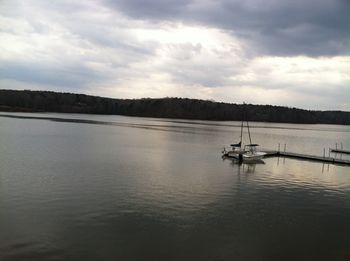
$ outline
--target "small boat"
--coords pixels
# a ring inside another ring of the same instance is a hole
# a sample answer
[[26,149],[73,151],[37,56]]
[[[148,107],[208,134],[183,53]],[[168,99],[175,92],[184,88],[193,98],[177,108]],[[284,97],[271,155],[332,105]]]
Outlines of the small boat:
[[223,157],[227,157],[237,159],[240,161],[254,161],[261,160],[266,154],[265,152],[257,151],[258,144],[253,144],[251,140],[251,136],[249,126],[248,120],[246,120],[246,122],[248,133],[250,143],[246,145],[242,148],[242,141],[243,133],[244,121],[242,118],[241,125],[240,142],[236,144],[232,144],[230,145],[231,149],[227,151],[225,147],[223,151],[222,150]]
[[260,145],[257,144],[249,144],[245,146],[245,152],[243,154],[243,160],[248,161],[252,161],[261,160],[266,154],[265,152],[257,151],[256,147]]
[[231,149],[230,150],[226,150],[225,146],[224,149],[222,152],[224,157],[234,158],[235,159],[239,159],[240,155],[242,155],[244,152],[244,150],[242,150],[241,143],[240,141],[239,143],[230,145]]
[[225,147],[224,148],[223,152],[222,150],[223,157],[226,157],[240,160],[241,162],[243,158],[242,156],[245,151],[242,148],[243,127],[243,119],[241,122],[240,143],[232,144],[230,145],[231,149],[227,151]]

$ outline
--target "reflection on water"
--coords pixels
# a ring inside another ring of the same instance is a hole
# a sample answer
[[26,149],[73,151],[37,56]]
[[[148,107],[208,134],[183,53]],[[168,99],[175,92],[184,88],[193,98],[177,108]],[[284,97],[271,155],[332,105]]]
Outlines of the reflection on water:
[[254,173],[255,171],[256,165],[263,164],[265,164],[265,161],[261,159],[252,160],[246,161],[241,161],[237,159],[223,156],[222,159],[225,161],[230,161],[233,166],[237,166],[238,173],[240,173],[242,171],[245,173]]
[[[224,123],[134,118],[114,116],[48,114],[11,114],[0,119],[0,259],[9,260],[282,260],[350,260],[349,240],[350,228],[350,176],[348,167],[323,164],[286,158],[265,158],[262,163],[242,164],[229,160],[222,160],[220,153],[222,146],[239,137],[239,124],[228,122]],[[254,123],[252,134],[256,142],[267,148],[275,148],[278,143],[287,143],[289,148],[310,153],[322,153],[323,148],[343,141],[344,147],[350,148],[349,126],[276,124]]]

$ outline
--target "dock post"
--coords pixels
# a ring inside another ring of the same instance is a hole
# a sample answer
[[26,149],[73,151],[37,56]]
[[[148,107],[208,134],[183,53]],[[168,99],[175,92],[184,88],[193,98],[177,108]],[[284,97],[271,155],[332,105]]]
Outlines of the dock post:
[[325,147],[323,150],[323,158],[325,158]]
[[278,152],[280,152],[280,143],[278,143]]
[[337,149],[337,142],[336,144],[336,151]]
[[284,152],[286,152],[286,144],[284,144]]
[[341,150],[343,150],[343,143],[341,143]]
[[329,147],[328,156],[330,158],[331,147],[330,149]]

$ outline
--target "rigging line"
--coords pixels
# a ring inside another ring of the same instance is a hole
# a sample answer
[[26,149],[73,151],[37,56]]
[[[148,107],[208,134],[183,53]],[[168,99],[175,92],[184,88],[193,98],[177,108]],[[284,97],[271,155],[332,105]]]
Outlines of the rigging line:
[[247,125],[248,132],[250,144],[252,144],[251,136],[249,126],[248,120],[246,121]]
[[241,124],[241,128],[240,141],[240,149],[242,147],[242,143],[243,133],[243,120],[242,118]]
[[246,105],[247,106],[244,102],[243,104],[244,104],[245,119],[247,125],[249,140],[250,144],[252,144],[251,136],[250,131],[248,120],[247,113]]

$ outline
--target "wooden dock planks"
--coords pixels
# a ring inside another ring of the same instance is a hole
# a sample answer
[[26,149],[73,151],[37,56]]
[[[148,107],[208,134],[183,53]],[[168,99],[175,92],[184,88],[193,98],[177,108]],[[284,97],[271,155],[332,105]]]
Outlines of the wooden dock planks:
[[303,154],[291,152],[279,151],[268,150],[263,152],[267,153],[265,157],[270,157],[277,156],[293,158],[304,160],[309,160],[333,164],[339,164],[343,165],[350,166],[350,160],[338,159],[330,157],[326,157],[314,155]]

